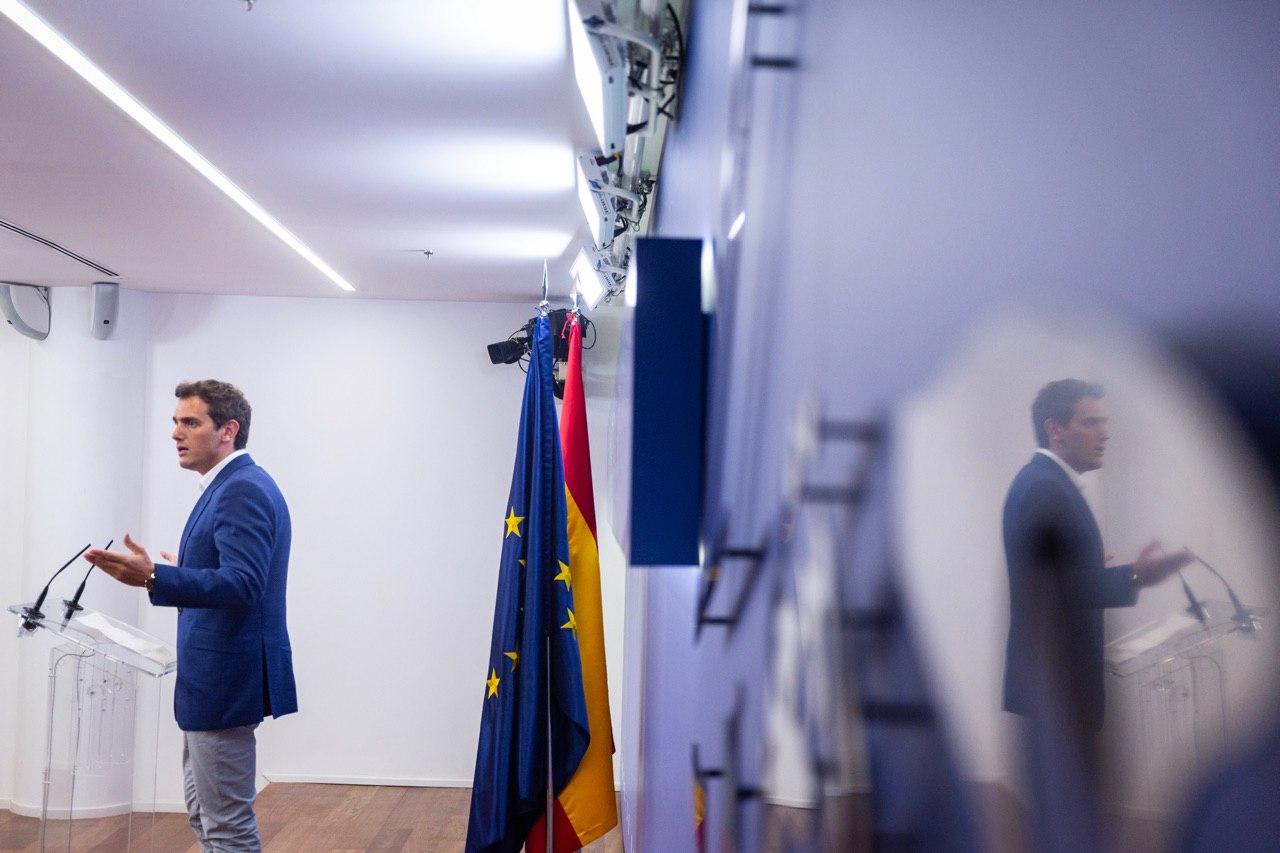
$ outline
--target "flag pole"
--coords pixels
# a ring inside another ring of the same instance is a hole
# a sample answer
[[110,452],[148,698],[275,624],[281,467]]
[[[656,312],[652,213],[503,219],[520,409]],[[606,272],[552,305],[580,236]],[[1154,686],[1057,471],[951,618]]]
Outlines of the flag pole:
[[[544,817],[546,829],[545,853],[554,853],[554,832],[553,827],[554,805],[553,734],[551,711],[551,681],[553,670],[551,663],[551,638],[548,632],[545,636],[545,652],[544,671],[546,675],[547,766],[546,804]],[[541,288],[541,301],[538,306],[541,316],[546,316],[550,313],[549,298],[549,275],[547,262],[544,258]]]
[[554,791],[551,705],[551,684],[552,670],[550,658],[551,648],[551,642],[548,634],[545,642],[546,654],[545,671],[547,675],[546,709],[547,713],[547,783],[545,820],[546,828],[546,853],[554,853],[553,842],[554,838],[553,825]]

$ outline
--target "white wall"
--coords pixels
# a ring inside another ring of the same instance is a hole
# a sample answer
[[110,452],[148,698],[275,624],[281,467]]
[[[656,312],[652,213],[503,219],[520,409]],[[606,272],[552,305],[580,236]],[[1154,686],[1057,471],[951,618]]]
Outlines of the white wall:
[[[21,461],[13,459],[14,448],[7,453],[15,471],[15,489],[4,488],[11,532],[18,561],[17,582],[5,590],[9,602],[32,600],[56,568],[88,542],[100,546],[121,530],[137,527],[142,500],[140,448],[146,357],[146,298],[124,293],[120,310],[133,321],[120,324],[113,341],[99,342],[89,336],[89,290],[71,288],[53,293],[51,333],[43,343],[21,340],[15,349],[11,331],[4,328],[10,389],[22,396],[12,410],[25,416],[25,425],[10,422]],[[13,773],[7,793],[16,808],[29,812],[39,807],[45,739],[47,636],[39,633],[20,640],[6,636],[0,656],[0,673],[10,673],[6,691],[13,690],[12,716],[0,717],[0,743],[13,744],[7,771]],[[136,620],[140,595],[96,574],[87,584],[84,603],[113,617]],[[89,778],[78,791],[85,801],[121,805],[130,799],[126,781]],[[53,603],[72,591],[88,565],[70,566],[48,597]],[[14,518],[21,518],[20,529],[12,529]]]
[[[1268,555],[1274,553],[1275,505],[1234,435],[1192,384],[1131,330],[1099,324],[1059,326],[1046,321],[1007,317],[980,328],[946,370],[900,414],[901,541],[907,590],[928,661],[946,704],[967,774],[981,779],[1011,781],[1015,768],[1012,716],[1001,711],[1003,667],[1008,626],[1008,588],[1000,528],[1001,508],[1010,480],[1035,449],[1028,408],[1038,389],[1050,380],[1071,376],[1103,382],[1112,418],[1105,468],[1087,476],[1087,491],[1103,529],[1106,548],[1120,562],[1130,561],[1151,538],[1161,538],[1170,549],[1187,545],[1224,571],[1247,602],[1274,608],[1278,599]],[[1245,730],[1270,708],[1265,698],[1274,687],[1275,630],[1257,644],[1228,638],[1233,725]],[[1106,611],[1108,640],[1186,606],[1176,580],[1142,591],[1136,607]],[[1209,576],[1193,567],[1185,573],[1202,599],[1227,597]],[[1130,712],[1111,697],[1108,706],[1108,731],[1125,726]],[[1177,803],[1176,790],[1164,802]]]
[[[5,607],[20,599],[23,589],[25,558],[25,502],[29,342],[0,325],[0,544],[0,606]],[[16,726],[18,703],[15,698],[0,702],[0,807],[7,807],[13,791],[14,765],[12,758],[17,747]],[[17,650],[15,644],[6,641],[0,644],[0,683],[6,692],[16,687],[18,676]],[[0,631],[0,636],[7,635],[10,631]]]
[[[249,451],[277,480],[291,507],[293,538],[288,604],[301,712],[259,728],[259,772],[272,779],[369,780],[407,784],[470,784],[496,585],[502,516],[511,476],[523,375],[515,366],[491,366],[484,347],[521,325],[533,311],[526,305],[129,294],[121,315],[122,331],[145,314],[146,356],[119,376],[127,405],[104,434],[119,445],[93,445],[75,457],[101,453],[138,472],[123,491],[60,466],[47,482],[81,489],[87,502],[120,492],[141,502],[136,514],[120,513],[108,535],[131,530],[151,551],[174,550],[195,496],[195,476],[177,467],[168,431],[177,381],[213,376],[240,384],[254,406]],[[603,516],[600,530],[606,629],[615,723],[620,719],[622,558]],[[159,702],[160,802],[180,804],[179,737],[172,723],[171,691]],[[86,335],[84,345],[67,349],[63,368],[94,405],[89,386],[100,380],[103,346]],[[142,606],[135,614],[143,629],[173,641],[176,612]],[[599,400],[590,407],[598,494],[608,488]],[[139,701],[143,732],[155,723],[155,702]],[[13,727],[0,715],[0,744],[13,743]],[[0,678],[5,674],[9,640],[0,641]],[[152,752],[144,737],[138,753],[145,758]],[[52,416],[52,399],[39,407]]]

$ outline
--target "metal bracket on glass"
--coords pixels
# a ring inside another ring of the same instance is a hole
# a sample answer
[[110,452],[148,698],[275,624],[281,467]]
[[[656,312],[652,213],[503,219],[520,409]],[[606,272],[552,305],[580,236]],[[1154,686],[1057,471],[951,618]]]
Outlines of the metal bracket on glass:
[[876,445],[882,441],[885,430],[881,423],[874,421],[852,420],[819,420],[817,430],[819,440],[823,442],[838,442],[861,443]]
[[883,608],[852,610],[843,612],[840,619],[842,627],[851,631],[874,631],[880,633],[886,632],[896,625],[899,619],[899,614],[896,608],[885,607]]
[[861,703],[860,712],[864,721],[891,725],[922,726],[932,726],[936,724],[936,711],[927,703],[892,701],[866,700]]
[[799,499],[802,504],[840,504],[852,506],[860,503],[866,497],[866,489],[858,484],[846,486],[806,484],[800,488]]
[[[707,582],[703,589],[699,601],[695,636],[700,635],[702,628],[708,625],[724,626],[731,631],[740,619],[745,609],[751,593],[760,576],[766,551],[762,548],[724,548],[715,556],[707,571]],[[721,573],[723,564],[732,561],[747,561],[750,567],[747,575],[740,586],[732,608],[728,614],[720,615],[709,615],[710,604]]]

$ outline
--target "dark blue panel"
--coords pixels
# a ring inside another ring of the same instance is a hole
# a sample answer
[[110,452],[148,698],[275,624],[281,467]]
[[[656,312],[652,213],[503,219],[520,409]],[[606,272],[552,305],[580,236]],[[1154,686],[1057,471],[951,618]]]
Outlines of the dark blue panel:
[[634,347],[630,562],[634,565],[696,565],[699,560],[700,511],[703,487],[705,368],[705,329],[700,282],[702,246],[701,240],[644,238],[637,241],[633,259],[636,276],[637,300],[634,317]]

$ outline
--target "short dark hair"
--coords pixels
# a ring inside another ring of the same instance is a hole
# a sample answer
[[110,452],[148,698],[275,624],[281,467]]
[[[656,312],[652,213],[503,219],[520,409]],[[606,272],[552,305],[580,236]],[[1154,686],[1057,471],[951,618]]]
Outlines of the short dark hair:
[[1045,424],[1046,420],[1052,420],[1061,425],[1066,426],[1073,415],[1076,402],[1084,397],[1099,398],[1105,395],[1101,384],[1068,378],[1051,382],[1043,387],[1036,396],[1031,408],[1031,415],[1037,443],[1040,448],[1049,448],[1049,439]]
[[242,391],[232,384],[211,379],[179,383],[175,389],[175,398],[182,399],[196,397],[202,400],[208,407],[210,417],[218,429],[233,419],[238,423],[239,429],[234,441],[234,449],[239,450],[246,447],[249,433],[251,414],[251,406]]

